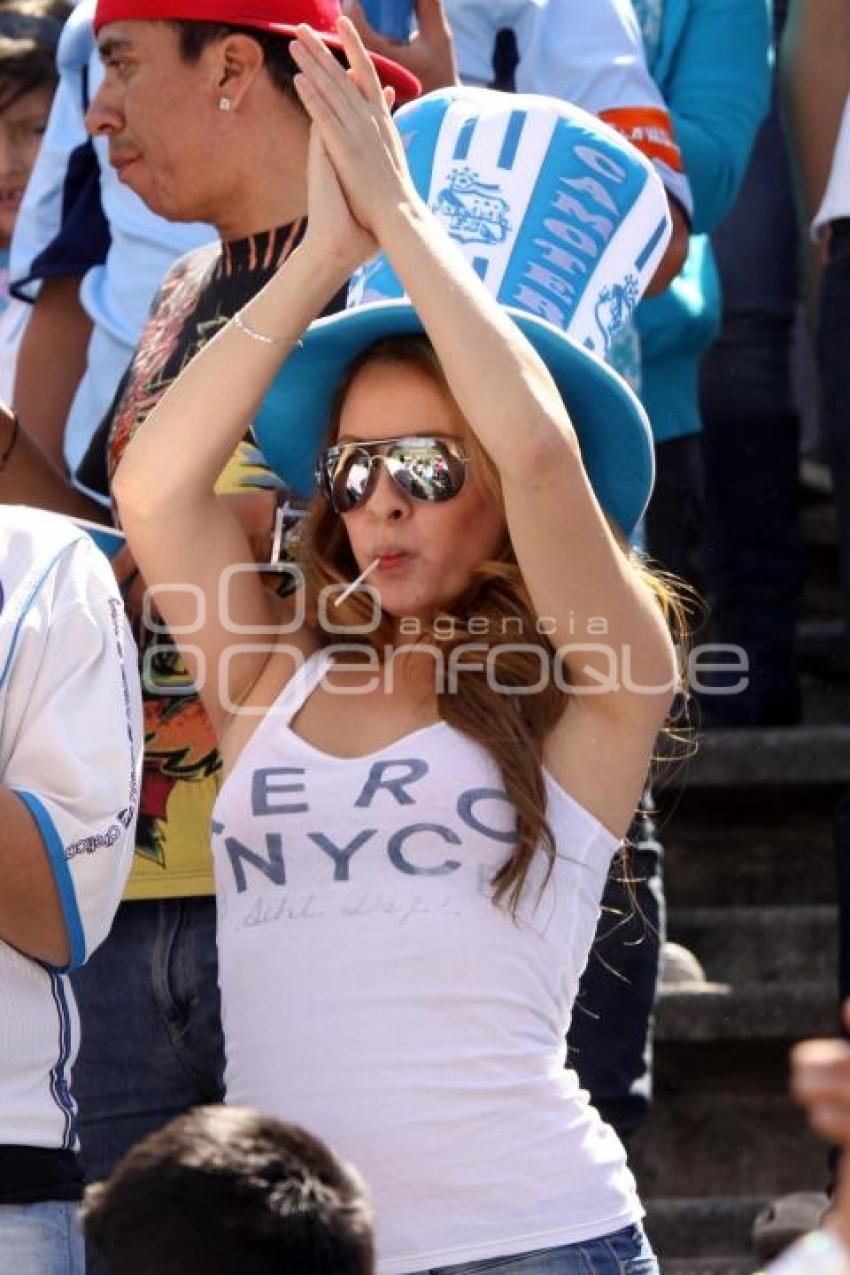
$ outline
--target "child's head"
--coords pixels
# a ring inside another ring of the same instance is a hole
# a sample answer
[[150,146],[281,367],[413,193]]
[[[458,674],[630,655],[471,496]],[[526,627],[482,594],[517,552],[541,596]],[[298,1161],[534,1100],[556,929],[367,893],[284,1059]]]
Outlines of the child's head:
[[59,0],[14,0],[0,8],[0,247],[7,247],[12,234],[21,200],[40,147],[57,81],[56,49],[63,22],[70,12],[70,7]]
[[342,1165],[320,1141],[298,1128],[252,1110],[219,1106],[200,1108],[177,1118],[130,1150],[106,1182],[89,1189],[85,1212],[86,1233],[104,1259],[105,1269],[115,1275],[196,1275],[232,1275],[236,1270],[242,1275],[371,1275],[373,1264],[371,1216],[363,1183],[350,1167]]

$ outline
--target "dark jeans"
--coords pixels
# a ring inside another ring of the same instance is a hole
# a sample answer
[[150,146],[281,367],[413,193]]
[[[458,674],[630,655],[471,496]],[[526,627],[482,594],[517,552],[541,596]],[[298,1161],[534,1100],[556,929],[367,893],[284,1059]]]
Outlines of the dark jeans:
[[663,852],[651,815],[651,799],[645,798],[645,807],[630,831],[630,843],[624,857],[615,859],[606,887],[597,933],[581,983],[568,1036],[568,1064],[576,1069],[583,1087],[589,1091],[595,1107],[625,1142],[648,1114],[652,1083],[652,1016],[659,966],[660,950],[666,929],[662,877]]
[[850,646],[850,217],[833,223],[828,258],[822,277],[818,332],[818,356],[821,392],[821,419],[832,472],[837,521],[840,593],[845,619],[848,649]]
[[[846,790],[837,803],[833,819],[833,839],[837,887],[839,956],[838,981],[839,1000],[842,1004],[850,995],[850,790]],[[850,1036],[850,1031],[842,1019],[841,1030],[845,1036]]]
[[[220,1017],[215,924],[215,899],[211,897],[122,903],[109,936],[87,964],[72,976],[81,1020],[81,1049],[73,1074],[73,1090],[79,1106],[81,1144],[89,1182],[108,1176],[116,1162],[133,1144],[191,1106],[223,1101],[224,1053]],[[97,1275],[100,1266],[93,1252],[87,1255],[87,1275]]]
[[800,424],[791,404],[788,377],[788,328],[783,322],[762,317],[729,321],[720,340],[705,360],[703,375],[704,454],[706,503],[703,558],[705,584],[711,608],[712,636],[716,642],[742,647],[749,659],[749,686],[737,695],[703,697],[703,717],[710,723],[734,725],[792,724],[799,717],[800,703],[795,647],[796,614],[803,568],[799,518],[798,448]]
[[703,555],[704,582],[711,609],[713,640],[744,647],[750,662],[749,688],[738,694],[703,698],[703,720],[724,725],[786,724],[798,719],[800,705],[795,650],[796,606],[802,579],[802,549],[799,525],[799,423],[793,406],[790,351],[797,296],[797,228],[784,140],[776,104],[758,134],[748,172],[734,208],[712,237],[723,286],[724,316],[721,337],[703,361],[701,383],[705,485],[705,513]]

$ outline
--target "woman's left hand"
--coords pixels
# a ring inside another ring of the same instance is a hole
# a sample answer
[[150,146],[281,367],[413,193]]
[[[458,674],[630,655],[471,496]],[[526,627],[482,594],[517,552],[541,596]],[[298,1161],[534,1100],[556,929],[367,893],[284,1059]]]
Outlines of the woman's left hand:
[[410,179],[401,140],[390,116],[388,104],[376,72],[352,23],[344,17],[336,23],[351,70],[346,71],[309,27],[301,25],[290,49],[302,73],[295,77],[296,88],[318,132],[351,211],[357,222],[381,242],[381,224],[403,204],[420,202]]

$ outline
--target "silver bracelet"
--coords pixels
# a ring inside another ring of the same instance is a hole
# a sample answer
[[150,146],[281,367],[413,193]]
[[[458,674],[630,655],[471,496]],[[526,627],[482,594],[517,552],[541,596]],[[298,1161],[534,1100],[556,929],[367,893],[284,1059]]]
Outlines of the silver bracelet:
[[243,317],[241,311],[236,311],[232,317],[232,321],[235,327],[258,342],[268,345],[287,346],[293,348],[303,348],[303,341],[299,338],[291,339],[268,336],[254,329]]

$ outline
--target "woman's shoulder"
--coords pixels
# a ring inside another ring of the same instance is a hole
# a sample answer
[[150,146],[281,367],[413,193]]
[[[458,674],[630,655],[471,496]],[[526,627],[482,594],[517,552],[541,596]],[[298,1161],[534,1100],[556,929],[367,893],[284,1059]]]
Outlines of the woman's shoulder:
[[543,753],[544,766],[550,778],[565,797],[577,805],[618,841],[626,835],[647,780],[657,734],[638,722],[630,729],[612,715],[597,711],[578,697],[571,699],[566,711],[545,741]]

